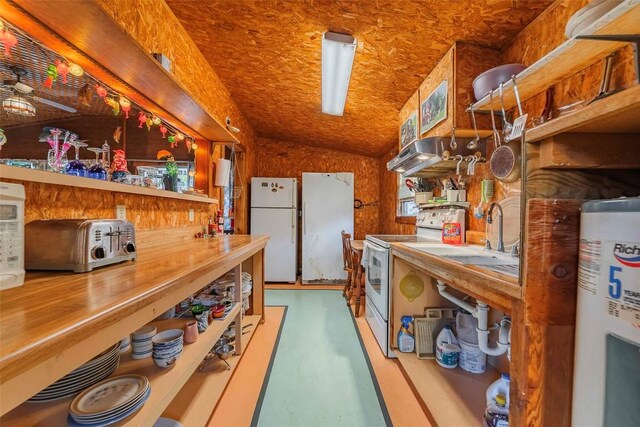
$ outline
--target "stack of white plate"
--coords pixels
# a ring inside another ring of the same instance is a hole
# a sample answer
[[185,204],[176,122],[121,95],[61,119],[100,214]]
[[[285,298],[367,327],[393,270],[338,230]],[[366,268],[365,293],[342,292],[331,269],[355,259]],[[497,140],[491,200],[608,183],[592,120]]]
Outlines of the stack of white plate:
[[132,359],[141,359],[146,358],[151,356],[153,348],[152,339],[157,331],[156,327],[151,325],[147,325],[139,329],[133,333],[132,338]]
[[149,396],[151,391],[148,379],[140,375],[130,374],[107,379],[91,387],[80,394],[70,403],[68,420],[68,426],[90,426],[94,427],[107,426],[127,418],[141,408]]
[[120,342],[116,344],[96,357],[65,376],[32,397],[29,401],[34,402],[45,402],[59,399],[74,395],[87,387],[100,381],[108,376],[117,369],[119,362],[119,354]]

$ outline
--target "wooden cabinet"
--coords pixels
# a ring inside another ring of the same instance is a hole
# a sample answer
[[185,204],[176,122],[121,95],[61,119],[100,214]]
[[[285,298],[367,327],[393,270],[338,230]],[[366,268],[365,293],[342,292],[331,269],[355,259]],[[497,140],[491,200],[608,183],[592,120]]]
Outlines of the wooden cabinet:
[[[120,366],[114,375],[136,373],[148,376],[153,392],[143,407],[127,421],[127,425],[151,426],[165,410],[185,425],[196,426],[205,424],[231,376],[230,372],[195,372],[204,357],[231,322],[235,320],[236,355],[229,360],[232,370],[236,367],[245,344],[264,317],[263,278],[263,259],[267,237],[233,235],[210,239],[194,239],[178,244],[154,245],[139,249],[138,260],[82,274],[58,273],[29,273],[24,286],[3,291],[0,303],[0,321],[4,327],[0,343],[0,403],[1,425],[65,425],[70,398],[46,403],[22,403],[36,393],[81,365],[103,350],[232,269],[236,276],[235,293],[236,302],[241,299],[241,273],[244,269],[253,275],[253,290],[250,298],[251,310],[242,318],[239,304],[235,305],[224,320],[213,322],[194,344],[186,345],[183,354],[172,369],[166,370],[156,367],[151,359],[134,360],[127,354],[121,355]],[[186,319],[153,321],[158,330],[183,327]],[[255,325],[251,330],[243,330],[243,323]],[[198,405],[190,405],[191,400],[197,400]],[[34,306],[31,301],[43,301]]]
[[[399,116],[399,128],[414,112],[418,111],[418,137],[422,137],[450,135],[455,126],[457,136],[474,136],[471,116],[466,111],[471,102],[475,101],[472,85],[473,80],[480,74],[485,71],[501,64],[501,54],[498,50],[462,42],[456,42],[447,52],[401,109]],[[436,124],[429,130],[421,133],[422,123],[421,106],[429,97],[446,79],[447,83],[447,93],[446,118]],[[476,115],[477,124],[481,136],[488,136],[491,132],[491,121],[489,115]]]

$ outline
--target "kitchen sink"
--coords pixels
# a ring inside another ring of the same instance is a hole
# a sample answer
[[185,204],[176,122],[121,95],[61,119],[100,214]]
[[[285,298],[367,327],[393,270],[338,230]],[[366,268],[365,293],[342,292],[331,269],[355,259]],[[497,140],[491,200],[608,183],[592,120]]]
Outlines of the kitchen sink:
[[467,265],[472,265],[487,269],[514,277],[518,277],[519,273],[519,258],[510,256],[506,254],[476,246],[470,245],[465,245],[457,246],[445,244],[419,242],[421,243],[406,243],[404,244],[419,251],[444,258]]

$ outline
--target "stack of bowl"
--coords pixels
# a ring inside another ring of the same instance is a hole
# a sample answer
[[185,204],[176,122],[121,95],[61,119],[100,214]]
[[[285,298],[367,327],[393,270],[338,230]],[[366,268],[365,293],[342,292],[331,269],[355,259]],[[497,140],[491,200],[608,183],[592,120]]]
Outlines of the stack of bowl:
[[151,325],[147,325],[138,330],[133,333],[131,342],[132,344],[132,359],[141,359],[146,358],[151,356],[153,348],[152,339],[157,331],[156,327]]
[[160,367],[165,368],[173,366],[182,353],[183,349],[183,339],[184,331],[180,329],[169,329],[155,335],[152,340],[153,346],[153,360],[156,365]]

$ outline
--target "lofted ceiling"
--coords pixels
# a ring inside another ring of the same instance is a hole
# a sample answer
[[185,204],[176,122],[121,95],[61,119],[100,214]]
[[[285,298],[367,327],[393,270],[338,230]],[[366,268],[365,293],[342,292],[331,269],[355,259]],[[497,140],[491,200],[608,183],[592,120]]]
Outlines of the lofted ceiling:
[[[167,0],[168,4],[217,73],[258,134],[263,137],[296,142],[372,156],[381,156],[397,143],[397,118],[399,110],[453,43],[459,40],[501,49],[554,0],[350,0],[295,0],[288,1],[210,0],[205,2],[188,0]],[[344,116],[338,117],[321,114],[321,37],[326,30],[354,34],[359,44],[355,59]]]

